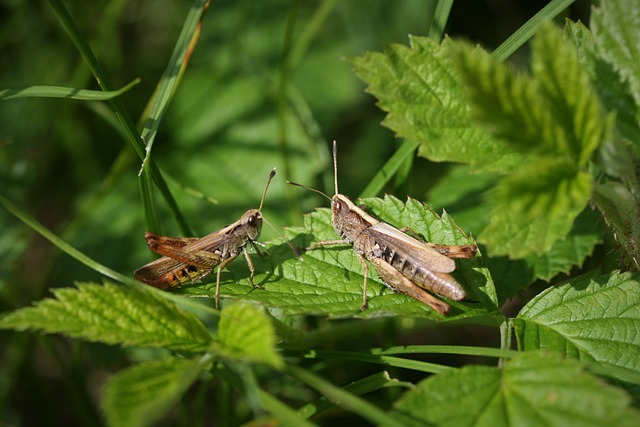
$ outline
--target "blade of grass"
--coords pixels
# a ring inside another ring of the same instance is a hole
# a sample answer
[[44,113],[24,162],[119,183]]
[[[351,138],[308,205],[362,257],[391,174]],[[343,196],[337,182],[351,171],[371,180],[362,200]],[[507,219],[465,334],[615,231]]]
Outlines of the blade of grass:
[[145,147],[146,154],[141,166],[141,174],[150,159],[150,155],[160,123],[168,107],[169,102],[183,75],[201,32],[202,21],[208,8],[210,0],[195,0],[185,20],[181,31],[167,66],[164,71],[159,83],[148,107],[149,112],[141,134]]
[[8,100],[10,99],[34,97],[59,98],[64,98],[78,100],[82,100],[99,101],[112,99],[124,93],[142,81],[138,78],[118,90],[110,91],[99,91],[66,87],[56,86],[36,85],[23,88],[13,88],[0,90],[0,99]]
[[[105,91],[111,91],[111,85],[107,76],[100,65],[86,40],[80,32],[73,19],[60,0],[48,0],[66,32],[76,47],[100,86]],[[145,147],[138,131],[126,108],[120,98],[115,98],[108,101],[125,132],[127,138],[140,158],[145,159]],[[159,189],[179,227],[184,234],[188,235],[192,234],[160,171],[155,163],[150,162],[151,178]],[[155,206],[145,204],[144,211],[151,211],[146,216],[153,218],[157,217]],[[157,226],[153,224],[152,230],[156,230]]]
[[462,346],[440,345],[413,345],[411,346],[398,346],[381,349],[381,348],[371,350],[371,354],[387,355],[398,354],[422,354],[426,353],[439,354],[450,354],[465,355],[480,356],[500,358],[512,358],[522,353],[514,350],[509,350],[487,347]]
[[312,351],[286,351],[287,355],[302,357],[309,359],[336,359],[348,361],[357,361],[378,364],[386,366],[391,366],[436,374],[445,372],[456,369],[448,366],[425,362],[379,354],[363,353],[364,352],[341,351],[310,350]]
[[499,46],[491,53],[493,57],[500,61],[504,61],[530,39],[541,24],[554,18],[571,5],[576,0],[553,0],[531,18],[510,36]]
[[205,312],[215,316],[219,315],[219,311],[195,302],[188,298],[162,291],[153,287],[145,285],[131,278],[109,268],[92,259],[76,249],[63,240],[45,227],[35,219],[21,210],[12,202],[0,194],[0,205],[59,249],[81,263],[105,276],[115,280],[127,286],[134,287],[141,287],[150,292],[156,292],[163,297],[172,301],[181,306]]
[[406,420],[400,421],[386,413],[376,406],[347,391],[342,388],[336,386],[307,370],[292,365],[288,365],[286,371],[290,375],[306,384],[316,390],[337,406],[354,412],[370,422],[374,425],[380,426],[399,427],[407,427]]
[[[363,378],[345,386],[344,390],[359,396],[387,387],[402,387],[411,388],[414,386],[412,383],[399,381],[391,378],[386,370],[367,377]],[[298,410],[298,415],[308,418],[317,414],[334,406],[332,403],[325,398],[321,398],[317,403],[309,403]]]
[[379,194],[387,183],[388,183],[408,158],[413,155],[413,154],[420,144],[417,142],[404,140],[399,148],[372,179],[364,190],[359,195],[360,198],[373,197]]
[[454,0],[439,0],[434,11],[431,24],[429,28],[428,37],[429,37],[437,41],[441,40],[452,6]]
[[[293,409],[265,391],[258,389],[258,394],[262,408],[271,414],[277,417],[281,421],[285,421],[284,425],[311,427],[315,425],[308,421]],[[235,373],[228,369],[214,367],[212,371],[213,375],[221,379],[235,389],[242,393],[246,393],[244,381]]]
[[140,284],[134,280],[119,273],[103,265],[88,257],[61,239],[29,215],[22,211],[14,204],[0,194],[0,204],[7,210],[39,234],[61,250],[80,262],[103,275],[131,286],[132,285],[138,286]]

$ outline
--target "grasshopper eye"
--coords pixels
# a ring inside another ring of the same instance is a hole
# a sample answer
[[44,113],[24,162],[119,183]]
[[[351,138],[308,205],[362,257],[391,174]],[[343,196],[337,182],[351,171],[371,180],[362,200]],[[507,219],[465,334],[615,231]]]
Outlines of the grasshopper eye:
[[261,220],[261,216],[258,214],[256,215],[251,215],[248,219],[247,221],[249,225],[253,226],[257,225],[260,221]]

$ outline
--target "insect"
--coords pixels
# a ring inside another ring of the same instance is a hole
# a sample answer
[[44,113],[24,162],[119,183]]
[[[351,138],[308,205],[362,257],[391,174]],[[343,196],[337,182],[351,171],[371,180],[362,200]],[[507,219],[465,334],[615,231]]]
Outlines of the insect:
[[160,236],[149,232],[145,233],[145,238],[151,250],[164,256],[134,271],[133,275],[136,279],[161,289],[167,289],[199,280],[212,273],[213,269],[217,266],[215,301],[216,308],[219,308],[219,292],[221,277],[221,271],[229,264],[242,252],[250,269],[249,280],[252,286],[256,287],[253,281],[255,268],[247,249],[247,245],[251,244],[257,253],[261,255],[256,243],[261,231],[263,220],[269,224],[263,217],[261,212],[268,187],[276,172],[275,167],[270,174],[258,209],[248,209],[239,220],[202,238],[189,237],[185,238]]
[[324,246],[342,244],[352,244],[364,272],[363,293],[361,311],[367,308],[367,296],[366,292],[368,272],[368,266],[365,260],[370,261],[387,287],[397,292],[406,294],[428,305],[441,314],[446,314],[450,308],[448,304],[425,291],[425,289],[453,300],[463,300],[466,296],[465,291],[450,273],[454,271],[456,266],[453,258],[473,258],[478,248],[474,245],[439,245],[421,241],[365,212],[346,196],[339,193],[337,179],[337,150],[335,140],[333,146],[334,188],[335,193],[332,198],[317,190],[293,182],[289,183],[318,193],[331,200],[332,223],[335,230],[342,239],[316,242],[309,250]]

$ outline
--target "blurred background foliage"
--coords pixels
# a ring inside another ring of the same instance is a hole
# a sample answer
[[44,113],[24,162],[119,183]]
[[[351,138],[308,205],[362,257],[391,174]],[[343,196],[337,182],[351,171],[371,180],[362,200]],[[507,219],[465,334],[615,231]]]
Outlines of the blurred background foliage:
[[[248,208],[257,207],[268,172],[274,165],[280,170],[267,197],[264,216],[279,226],[301,224],[301,214],[327,202],[285,185],[285,178],[306,183],[332,193],[328,143],[335,138],[339,143],[340,191],[356,197],[398,146],[398,139],[379,124],[384,116],[344,58],[362,55],[367,50],[381,50],[386,43],[408,43],[408,34],[427,35],[436,1],[418,0],[285,1],[213,0],[202,26],[202,34],[155,141],[154,156],[196,235],[204,235],[237,219]],[[105,103],[55,99],[18,99],[0,101],[0,192],[87,255],[125,274],[152,259],[143,237],[145,225],[137,177],[140,163]],[[47,336],[1,331],[0,336],[0,425],[95,425],[101,422],[97,403],[104,378],[145,353]],[[114,85],[119,88],[139,76],[143,81],[121,97],[132,117],[140,118],[165,68],[191,2],[169,0],[141,1],[112,0],[99,2],[67,1],[66,5]],[[47,2],[4,0],[0,2],[0,88],[52,85],[97,89],[96,83]],[[82,280],[100,281],[100,275],[62,254],[8,213],[0,209],[0,313],[12,310],[49,295],[49,289]],[[445,32],[494,48],[548,2],[528,0],[506,2],[465,0],[455,2]],[[447,206],[447,192],[438,192],[437,183],[451,167],[416,158],[407,179],[390,183],[387,190],[401,199],[407,195],[429,202],[434,194],[436,211],[444,207],[469,232],[477,220],[466,205],[456,218],[456,206]],[[178,234],[178,229],[157,197],[163,234]],[[588,21],[590,2],[577,1],[568,12],[572,19]],[[275,235],[265,226],[263,242]],[[527,56],[521,51],[511,59]],[[483,185],[481,179],[469,187]]]

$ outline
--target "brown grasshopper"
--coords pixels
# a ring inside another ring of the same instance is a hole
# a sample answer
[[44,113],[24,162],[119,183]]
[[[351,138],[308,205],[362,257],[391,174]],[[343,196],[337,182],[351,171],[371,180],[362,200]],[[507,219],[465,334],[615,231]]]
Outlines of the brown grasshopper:
[[261,254],[256,244],[262,228],[263,217],[261,212],[268,187],[276,171],[275,167],[270,174],[258,209],[251,209],[246,211],[239,220],[202,238],[186,238],[161,236],[148,232],[144,234],[150,249],[164,256],[134,271],[134,278],[160,289],[167,289],[199,280],[210,274],[217,265],[215,300],[216,309],[219,307],[219,290],[221,278],[221,271],[229,264],[242,252],[250,269],[249,282],[255,287],[253,280],[255,268],[247,250],[247,245],[251,244],[257,252]]
[[425,289],[453,300],[463,300],[466,295],[464,290],[451,274],[456,268],[454,258],[473,258],[478,248],[474,245],[449,246],[433,244],[418,240],[365,212],[347,197],[338,192],[337,175],[337,150],[335,140],[333,146],[333,158],[335,195],[330,198],[320,191],[295,183],[290,183],[316,192],[331,200],[332,223],[335,230],[342,239],[317,242],[308,249],[314,249],[321,246],[340,244],[352,244],[364,271],[363,298],[361,310],[365,310],[367,305],[367,296],[366,292],[368,272],[368,266],[365,259],[372,263],[386,286],[393,290],[410,296],[428,305],[441,314],[446,314],[450,308],[448,304],[425,291]]

